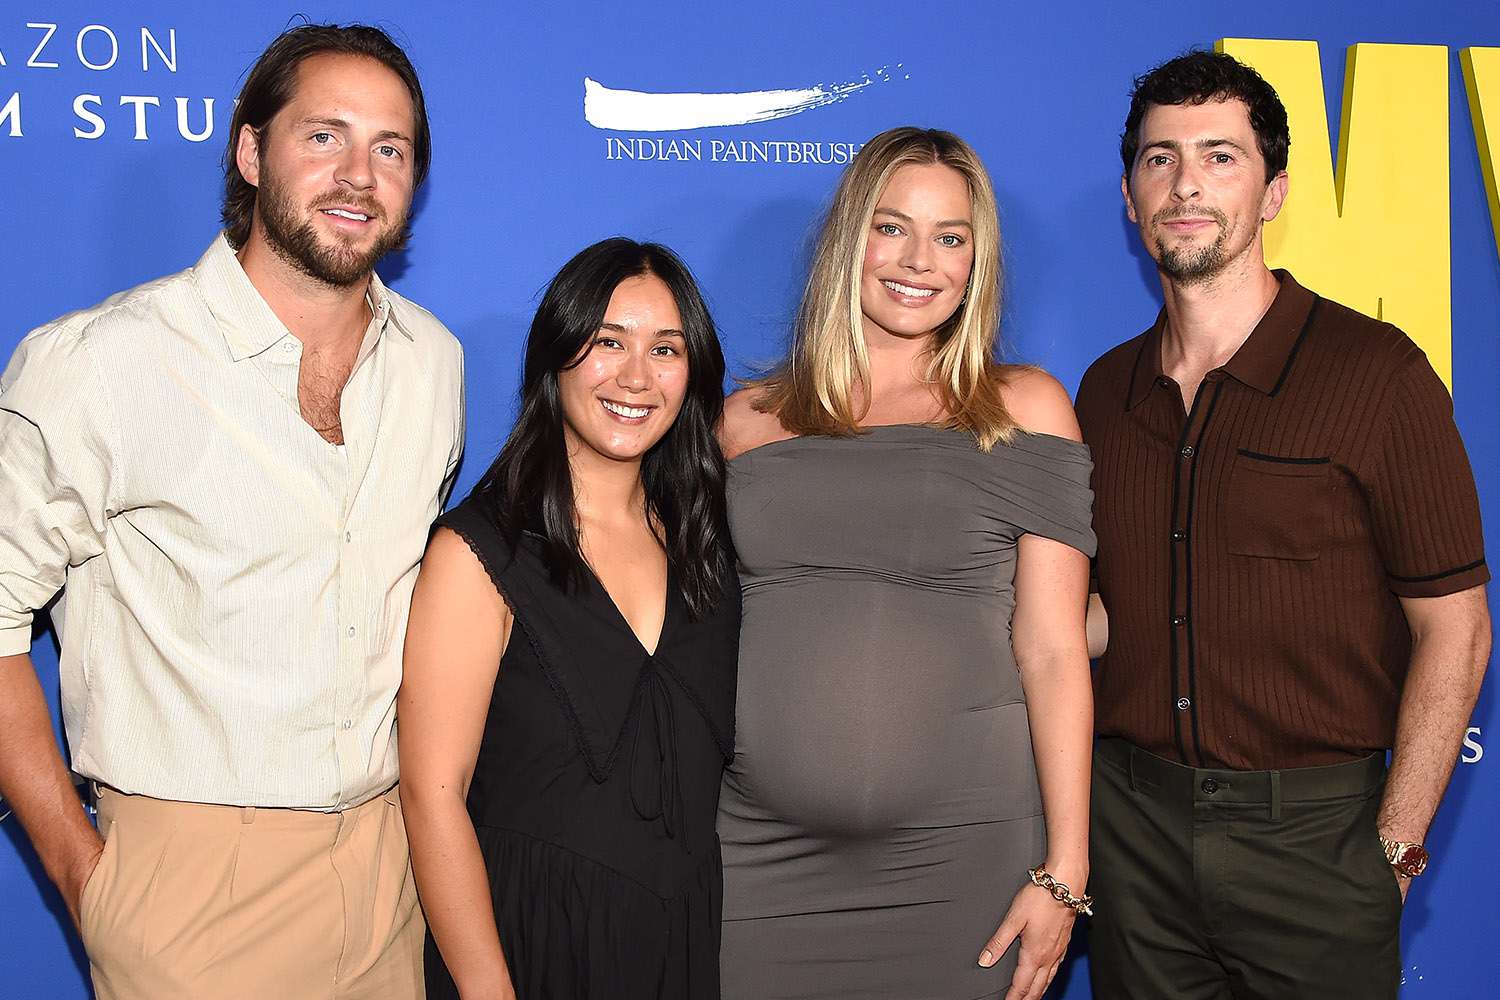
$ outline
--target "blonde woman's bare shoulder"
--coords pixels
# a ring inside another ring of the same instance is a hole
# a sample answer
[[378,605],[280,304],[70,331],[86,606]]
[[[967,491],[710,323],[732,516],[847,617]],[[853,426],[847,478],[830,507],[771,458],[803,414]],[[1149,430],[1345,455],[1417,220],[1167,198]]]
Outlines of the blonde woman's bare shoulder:
[[723,417],[719,429],[719,440],[726,459],[730,459],[761,446],[790,436],[775,414],[763,412],[755,408],[764,391],[756,385],[736,390],[726,398]]
[[1081,441],[1081,435],[1070,398],[1066,390],[1056,378],[1043,370],[1032,366],[1010,366],[1006,371],[1000,385],[1001,396],[1009,413],[1019,426],[1028,432],[1048,434],[1074,441]]

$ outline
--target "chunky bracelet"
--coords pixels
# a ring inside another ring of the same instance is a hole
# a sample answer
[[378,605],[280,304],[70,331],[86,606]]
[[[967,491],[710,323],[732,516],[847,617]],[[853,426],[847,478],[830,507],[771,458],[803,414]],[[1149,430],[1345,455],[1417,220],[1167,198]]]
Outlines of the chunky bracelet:
[[1074,896],[1067,885],[1057,881],[1044,867],[1039,866],[1027,870],[1032,884],[1045,890],[1056,900],[1078,913],[1087,916],[1092,916],[1093,897],[1088,895]]

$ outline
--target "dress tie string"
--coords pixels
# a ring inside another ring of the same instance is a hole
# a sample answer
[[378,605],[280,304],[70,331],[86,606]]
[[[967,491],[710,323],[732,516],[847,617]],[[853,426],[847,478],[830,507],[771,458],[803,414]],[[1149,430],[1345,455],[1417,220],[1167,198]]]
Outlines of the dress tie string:
[[[678,825],[680,792],[678,770],[675,718],[671,694],[652,656],[648,656],[643,667],[632,711],[637,720],[632,739],[629,790],[632,805],[640,819],[650,821],[661,819],[666,836],[675,840]],[[643,734],[648,727],[652,730],[650,745],[644,744]]]

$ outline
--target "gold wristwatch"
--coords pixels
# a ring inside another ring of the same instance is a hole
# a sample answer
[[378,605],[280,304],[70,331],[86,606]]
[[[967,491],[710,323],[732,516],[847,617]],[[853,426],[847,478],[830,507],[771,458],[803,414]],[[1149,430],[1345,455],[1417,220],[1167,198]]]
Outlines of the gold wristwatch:
[[1387,860],[1402,878],[1413,878],[1423,873],[1429,863],[1429,855],[1423,845],[1416,843],[1392,841],[1380,836],[1380,842]]

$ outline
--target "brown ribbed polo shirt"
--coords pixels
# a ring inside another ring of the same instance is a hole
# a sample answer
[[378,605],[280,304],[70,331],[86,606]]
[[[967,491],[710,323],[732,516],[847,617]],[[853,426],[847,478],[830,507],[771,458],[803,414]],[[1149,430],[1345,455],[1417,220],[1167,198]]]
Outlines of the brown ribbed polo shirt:
[[1392,745],[1411,639],[1398,597],[1439,597],[1487,582],[1477,493],[1447,391],[1417,346],[1394,327],[1317,296],[1278,270],[1282,290],[1232,360],[1208,374],[1187,414],[1177,385],[1160,370],[1164,312],[1149,331],[1103,355],[1084,376],[1075,406],[1094,461],[1096,585],[1110,616],[1110,645],[1094,676],[1099,735],[1122,737],[1155,754],[1203,768],[1267,769],[1339,763]]

